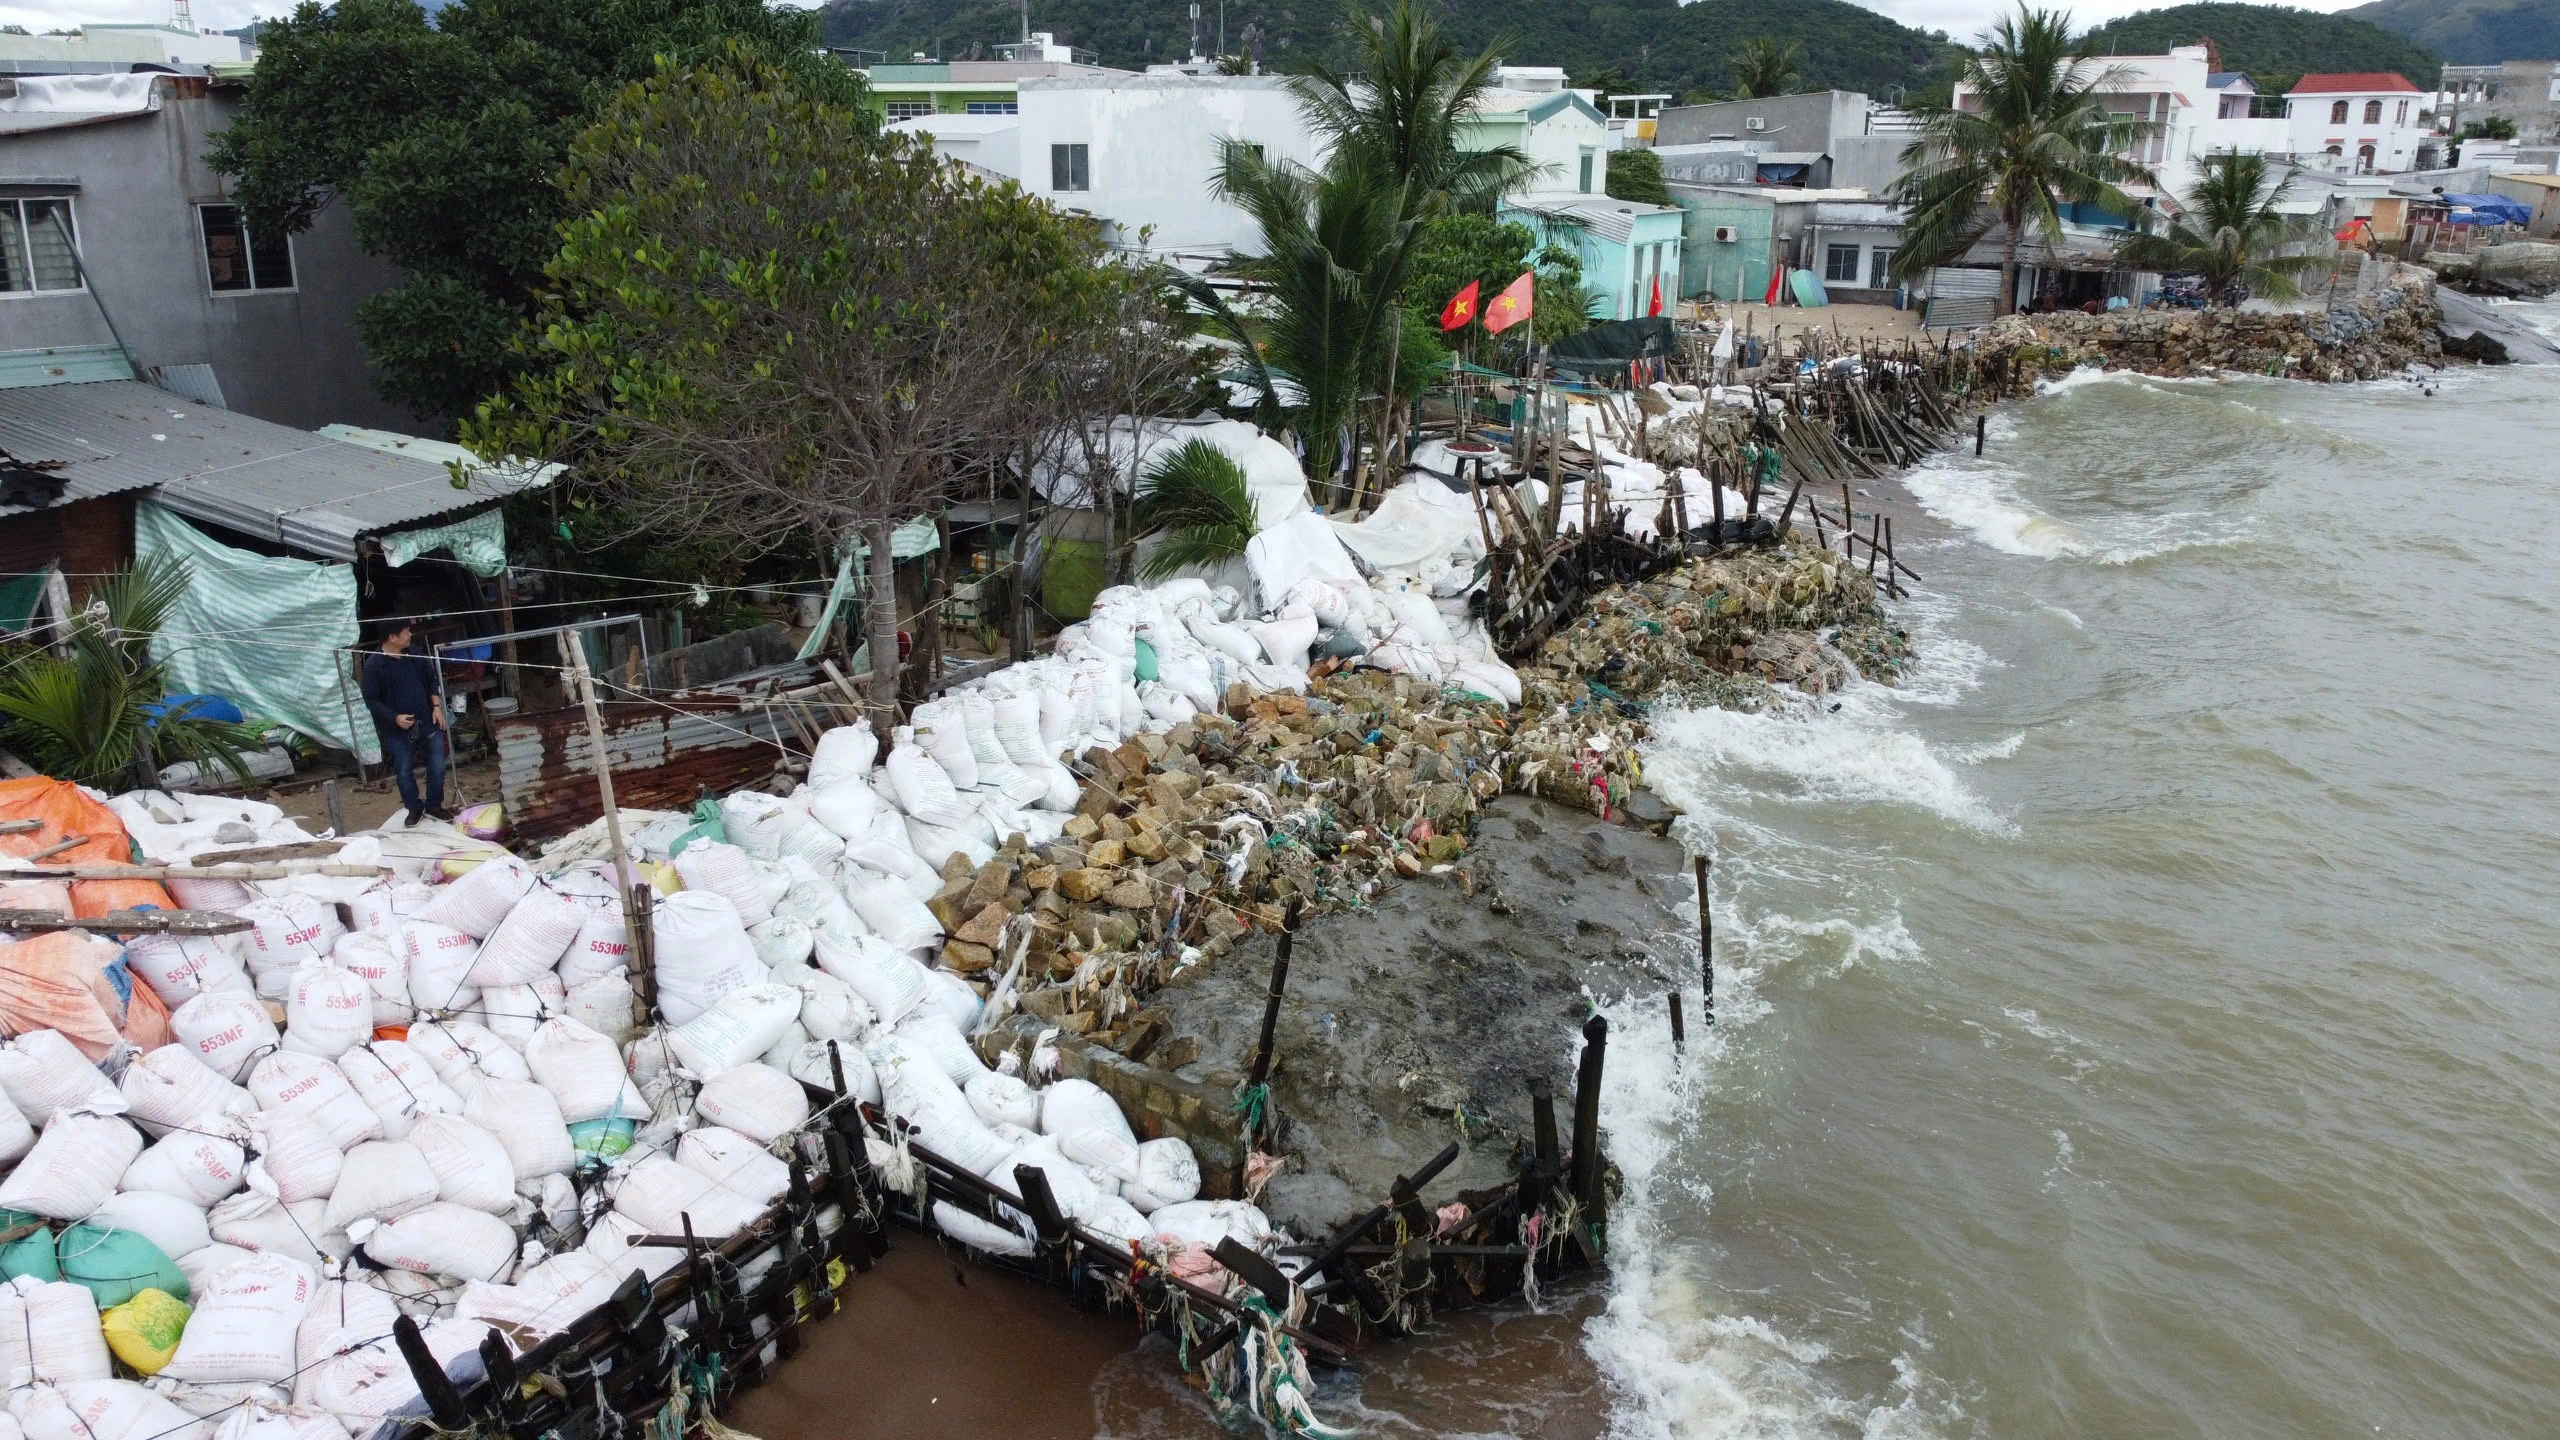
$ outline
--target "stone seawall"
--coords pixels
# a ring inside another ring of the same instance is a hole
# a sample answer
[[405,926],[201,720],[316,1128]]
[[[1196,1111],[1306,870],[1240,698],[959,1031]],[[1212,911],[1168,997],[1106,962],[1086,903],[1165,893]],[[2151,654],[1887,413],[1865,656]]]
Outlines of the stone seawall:
[[2371,379],[2397,373],[2412,364],[2440,364],[2442,353],[2434,275],[2404,264],[2373,294],[2339,301],[2325,310],[2285,312],[2244,310],[2166,311],[2088,315],[2077,313],[2004,317],[1983,332],[1984,359],[2007,358],[2005,374],[2013,393],[2026,393],[2038,379],[2057,378],[2085,365],[2177,377],[2234,371],[2333,382]]

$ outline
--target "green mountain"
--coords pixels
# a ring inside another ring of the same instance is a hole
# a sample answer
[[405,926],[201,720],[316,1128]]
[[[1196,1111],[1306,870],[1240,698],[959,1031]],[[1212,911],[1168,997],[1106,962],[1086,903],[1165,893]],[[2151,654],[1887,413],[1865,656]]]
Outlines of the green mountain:
[[2342,13],[2374,24],[2429,47],[2457,64],[2483,64],[2509,60],[2560,58],[2560,0],[2379,0]]
[[[2306,72],[2397,72],[2423,89],[2433,88],[2443,59],[2425,46],[2366,19],[2351,18],[2365,11],[2329,15],[2277,5],[2196,3],[2140,12],[2098,27],[2090,33],[2102,54],[2163,54],[2171,47],[2210,38],[2220,55],[2219,69],[2246,71],[2263,94],[2274,85],[2284,89]],[[2461,2],[2457,0],[2385,0],[2386,4],[2408,4],[2415,10]],[[2560,0],[2534,0],[2547,6]]]
[[[1672,92],[1731,89],[1729,57],[1748,36],[1763,34],[1800,41],[1799,89],[1845,88],[1885,98],[1899,85],[1915,89],[1928,81],[1948,50],[1943,33],[1918,31],[1844,0],[1605,0],[1586,6],[1527,0],[1472,0],[1442,7],[1441,21],[1465,47],[1478,48],[1505,38],[1504,56],[1513,63],[1560,65],[1579,76],[1613,68],[1626,83],[1609,88]],[[822,11],[822,33],[828,45],[883,52],[899,60],[919,51],[954,59],[1019,38],[1024,22],[1011,0],[830,0]],[[1029,28],[1055,32],[1060,42],[1095,51],[1101,63],[1132,68],[1185,57],[1189,49],[1188,0],[1030,0]],[[1246,25],[1261,32],[1268,66],[1305,52],[1346,61],[1335,0],[1205,0],[1200,0],[1205,50],[1214,50],[1222,7],[1228,51],[1242,53]]]

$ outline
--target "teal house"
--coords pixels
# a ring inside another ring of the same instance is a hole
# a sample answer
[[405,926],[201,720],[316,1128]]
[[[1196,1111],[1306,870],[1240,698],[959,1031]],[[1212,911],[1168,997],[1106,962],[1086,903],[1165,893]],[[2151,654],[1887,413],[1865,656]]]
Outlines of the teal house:
[[1662,313],[1669,315],[1682,293],[1683,212],[1678,208],[1614,199],[1599,193],[1536,191],[1509,196],[1501,204],[1497,218],[1526,226],[1542,240],[1577,252],[1585,286],[1598,294],[1595,319],[1632,319],[1650,314],[1658,281]]

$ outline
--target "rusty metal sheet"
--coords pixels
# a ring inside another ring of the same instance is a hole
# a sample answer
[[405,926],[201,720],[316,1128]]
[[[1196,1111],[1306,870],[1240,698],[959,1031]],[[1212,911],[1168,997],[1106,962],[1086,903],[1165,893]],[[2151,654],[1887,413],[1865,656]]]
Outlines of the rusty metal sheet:
[[[739,711],[734,696],[705,700],[601,702],[599,709],[618,804],[631,808],[686,809],[705,786],[717,793],[759,784],[769,778],[786,745],[794,756],[803,748],[784,717],[766,709]],[[497,726],[500,791],[512,833],[522,839],[544,839],[571,831],[602,812],[584,708],[566,707],[507,718]]]

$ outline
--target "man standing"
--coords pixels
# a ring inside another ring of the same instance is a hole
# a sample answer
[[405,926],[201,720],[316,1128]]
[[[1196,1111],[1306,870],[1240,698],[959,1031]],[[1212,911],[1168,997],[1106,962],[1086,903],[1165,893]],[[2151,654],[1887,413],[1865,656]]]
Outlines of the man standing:
[[[415,630],[410,621],[396,620],[381,638],[379,653],[366,659],[360,686],[406,809],[407,824],[415,825],[428,814],[449,821],[454,814],[443,803],[449,732],[436,668],[430,659],[410,652]],[[423,800],[412,768],[422,762],[426,774]]]

